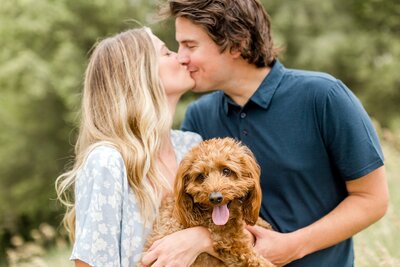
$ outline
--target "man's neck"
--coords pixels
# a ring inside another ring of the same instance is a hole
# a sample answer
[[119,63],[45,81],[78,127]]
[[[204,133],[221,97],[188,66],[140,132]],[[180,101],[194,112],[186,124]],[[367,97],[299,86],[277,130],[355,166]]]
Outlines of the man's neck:
[[272,69],[269,67],[258,68],[253,65],[247,65],[242,68],[238,68],[232,73],[232,77],[233,77],[224,89],[224,92],[236,103],[241,106],[244,106],[258,88],[270,71]]

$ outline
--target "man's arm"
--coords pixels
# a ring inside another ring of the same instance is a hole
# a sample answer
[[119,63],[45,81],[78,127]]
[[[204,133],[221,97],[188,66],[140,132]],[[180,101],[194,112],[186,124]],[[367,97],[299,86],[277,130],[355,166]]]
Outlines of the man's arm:
[[383,217],[387,210],[389,195],[384,165],[370,173],[355,180],[346,182],[346,186],[349,194],[337,207],[324,217],[310,225],[293,232],[284,234],[266,230],[256,226],[253,227],[249,226],[248,230],[254,234],[257,239],[255,249],[274,264],[283,265],[317,251],[334,245],[349,238],[367,227]]

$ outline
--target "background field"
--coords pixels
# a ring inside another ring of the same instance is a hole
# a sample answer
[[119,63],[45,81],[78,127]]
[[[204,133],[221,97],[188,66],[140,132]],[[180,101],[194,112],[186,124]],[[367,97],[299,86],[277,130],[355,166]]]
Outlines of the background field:
[[[59,226],[63,210],[55,200],[54,182],[56,177],[65,170],[73,157],[73,146],[76,137],[83,76],[90,49],[97,40],[138,25],[148,25],[172,49],[176,49],[173,22],[156,23],[154,19],[157,8],[156,0],[72,0],[1,0],[0,11],[0,266],[71,266],[67,260],[70,250],[65,233]],[[283,49],[280,59],[286,67],[328,72],[344,82],[360,99],[371,117],[375,120],[384,147],[391,195],[391,206],[385,218],[356,237],[357,266],[400,266],[400,250],[396,249],[400,244],[400,154],[400,53],[400,0],[261,0],[271,16],[275,44]],[[188,93],[183,98],[177,110],[174,127],[178,127],[188,103],[199,96]]]

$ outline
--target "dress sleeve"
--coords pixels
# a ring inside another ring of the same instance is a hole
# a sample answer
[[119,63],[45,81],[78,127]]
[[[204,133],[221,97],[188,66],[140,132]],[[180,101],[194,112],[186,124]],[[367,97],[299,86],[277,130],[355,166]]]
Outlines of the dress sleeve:
[[76,232],[75,236],[76,238],[70,260],[78,259],[92,266],[120,266],[121,260],[121,232],[123,196],[122,191],[123,179],[125,179],[125,166],[122,157],[119,152],[110,147],[99,146],[95,148],[89,155],[76,179],[75,195],[76,203]]

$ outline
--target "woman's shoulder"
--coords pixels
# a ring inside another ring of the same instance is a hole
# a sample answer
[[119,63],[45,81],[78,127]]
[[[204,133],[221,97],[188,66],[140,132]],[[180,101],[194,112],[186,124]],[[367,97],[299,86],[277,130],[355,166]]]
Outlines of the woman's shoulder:
[[116,147],[111,144],[105,143],[98,143],[93,145],[89,149],[84,161],[80,172],[78,176],[78,182],[80,181],[79,177],[84,176],[88,176],[92,178],[96,177],[96,180],[99,182],[104,179],[105,180],[112,181],[108,178],[115,178],[111,179],[118,183],[122,183],[125,176],[125,166],[123,158],[121,154]]
[[87,160],[95,158],[118,158],[122,159],[122,155],[121,154],[117,149],[117,148],[110,143],[97,143],[93,145],[88,149]]
[[177,130],[172,130],[171,135],[172,140],[174,143],[178,143],[192,144],[196,144],[202,141],[202,137],[198,134],[194,132]]
[[111,144],[107,143],[99,143],[92,145],[88,150],[88,152],[85,161],[85,165],[92,165],[90,164],[94,163],[97,165],[105,167],[106,166],[110,164],[113,164],[124,165],[123,158],[121,154],[117,148]]
[[198,134],[193,132],[177,130],[172,130],[171,133],[171,140],[176,152],[178,162],[181,162],[180,161],[184,155],[186,153],[194,146],[198,144],[198,143],[202,141],[202,137]]

